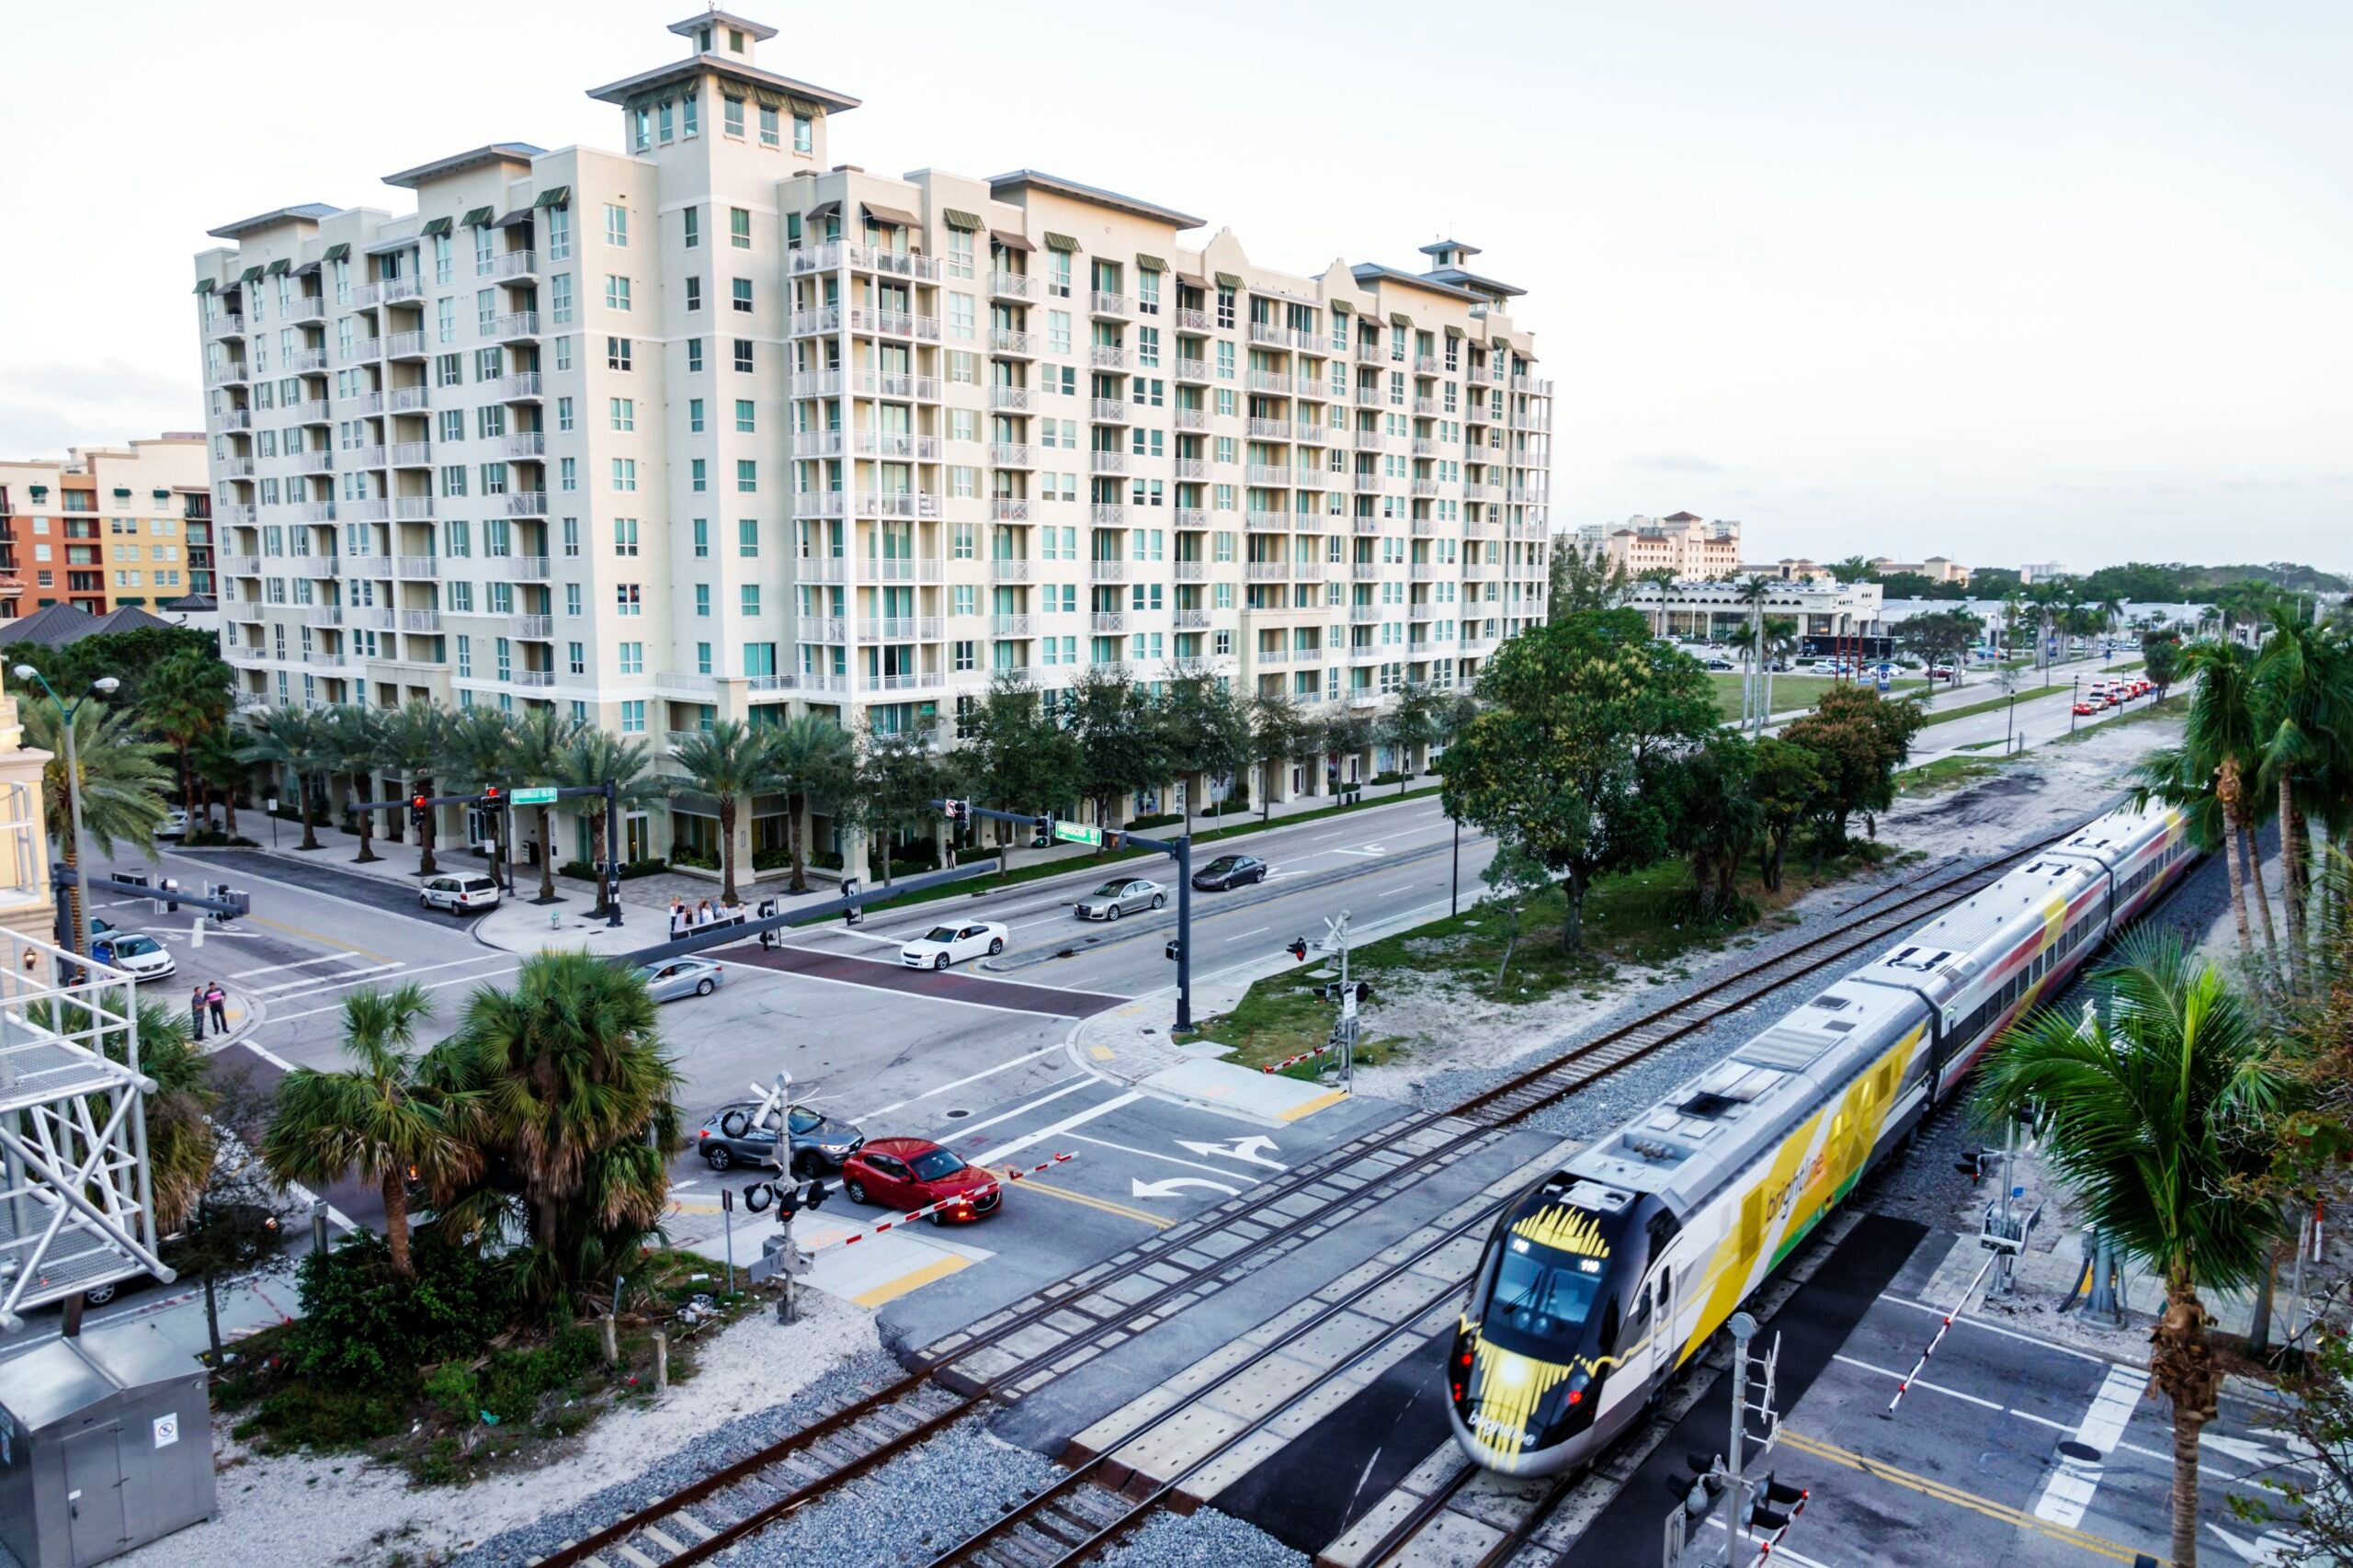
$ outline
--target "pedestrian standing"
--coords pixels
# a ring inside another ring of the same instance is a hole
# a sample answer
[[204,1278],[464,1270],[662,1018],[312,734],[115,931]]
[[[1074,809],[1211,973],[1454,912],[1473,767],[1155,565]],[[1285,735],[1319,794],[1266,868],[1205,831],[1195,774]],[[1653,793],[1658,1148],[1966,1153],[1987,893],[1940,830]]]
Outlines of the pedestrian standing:
[[193,1040],[202,1041],[206,1035],[207,988],[203,983],[199,983],[192,988],[189,1002]]
[[715,918],[714,911],[708,898],[699,901],[695,916],[695,922],[698,926],[710,924]]
[[213,1029],[217,1032],[225,1033],[228,1028],[226,1017],[226,992],[217,980],[210,983],[206,998]]
[[688,912],[682,899],[675,896],[671,901],[669,913],[670,922],[670,935],[674,940],[685,935],[688,923]]

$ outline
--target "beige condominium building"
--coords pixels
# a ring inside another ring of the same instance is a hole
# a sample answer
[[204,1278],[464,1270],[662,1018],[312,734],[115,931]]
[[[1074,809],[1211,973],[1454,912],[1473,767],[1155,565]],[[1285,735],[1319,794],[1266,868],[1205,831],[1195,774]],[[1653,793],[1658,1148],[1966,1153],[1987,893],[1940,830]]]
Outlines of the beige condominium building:
[[[654,741],[725,718],[818,710],[854,729],[940,726],[1006,671],[1057,695],[1092,666],[1148,681],[1191,664],[1322,713],[1372,709],[1406,681],[1462,686],[1505,637],[1543,617],[1552,398],[1509,306],[1521,290],[1472,270],[1469,244],[1428,244],[1421,269],[1338,262],[1312,276],[1258,267],[1233,235],[1173,207],[1028,169],[983,179],[926,169],[896,179],[833,160],[831,122],[859,101],[759,64],[774,29],[718,11],[676,24],[685,56],[590,92],[620,113],[624,150],[485,145],[390,175],[414,212],[293,205],[220,227],[194,278],[222,555],[223,640],[248,703],[543,703]],[[630,831],[636,853],[709,847],[716,824],[687,800]],[[782,801],[758,801],[752,835],[780,838]],[[1291,788],[1324,789],[1324,768],[1301,767]]]
[[1579,529],[1580,543],[1588,550],[1599,550],[1610,566],[1622,568],[1631,575],[1669,571],[1678,578],[1699,579],[1729,576],[1739,569],[1741,526],[1737,521],[1709,521],[1685,510],[1662,517],[1634,517],[1619,528],[1593,527]]
[[169,432],[117,447],[71,449],[63,460],[0,460],[0,618],[15,619],[55,604],[68,604],[95,615],[131,606],[151,609],[213,590],[209,512],[210,489],[205,434]]

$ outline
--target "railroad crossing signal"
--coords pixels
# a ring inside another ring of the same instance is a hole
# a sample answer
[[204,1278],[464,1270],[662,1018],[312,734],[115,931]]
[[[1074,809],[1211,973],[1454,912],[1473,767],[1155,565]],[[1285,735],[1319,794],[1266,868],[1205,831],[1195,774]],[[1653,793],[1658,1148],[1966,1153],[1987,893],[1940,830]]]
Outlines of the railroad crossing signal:
[[1296,961],[1305,961],[1309,951],[1307,940],[1302,937],[1297,937],[1286,945],[1286,949]]

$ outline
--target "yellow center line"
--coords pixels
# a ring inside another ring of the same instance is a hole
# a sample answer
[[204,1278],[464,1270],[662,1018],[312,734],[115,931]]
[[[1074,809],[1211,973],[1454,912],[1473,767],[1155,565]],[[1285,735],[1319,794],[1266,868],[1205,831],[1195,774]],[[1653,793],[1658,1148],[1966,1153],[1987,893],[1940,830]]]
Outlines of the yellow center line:
[[253,923],[384,963],[396,962],[382,955],[341,940],[301,927],[282,923],[262,915],[249,914],[242,918]]
[[[2140,1562],[2143,1552],[2109,1540],[2069,1528],[1818,1439],[1783,1426],[1779,1439],[1799,1451],[1914,1491],[1937,1501],[1945,1502],[2113,1561],[2129,1563]],[[2149,1554],[2163,1568],[2170,1560]]]
[[1007,1187],[1023,1191],[1035,1191],[1139,1221],[1156,1229],[1166,1229],[1174,1221],[1131,1207],[1029,1178],[1017,1183],[1006,1183]]

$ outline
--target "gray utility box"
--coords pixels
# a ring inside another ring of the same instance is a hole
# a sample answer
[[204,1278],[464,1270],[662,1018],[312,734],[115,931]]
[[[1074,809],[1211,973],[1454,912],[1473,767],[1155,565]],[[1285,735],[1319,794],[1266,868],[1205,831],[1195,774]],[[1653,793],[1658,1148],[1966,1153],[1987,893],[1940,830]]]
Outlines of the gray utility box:
[[150,1325],[96,1326],[76,1339],[59,1339],[0,1363],[0,1540],[25,1568],[78,1568],[111,1558],[217,1514],[206,1369]]

